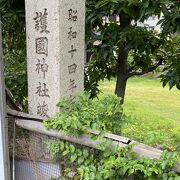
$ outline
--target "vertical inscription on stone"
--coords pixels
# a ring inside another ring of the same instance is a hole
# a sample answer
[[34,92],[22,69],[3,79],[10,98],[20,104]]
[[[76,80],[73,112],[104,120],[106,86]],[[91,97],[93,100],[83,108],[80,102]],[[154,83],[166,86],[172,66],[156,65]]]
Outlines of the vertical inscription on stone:
[[48,71],[48,64],[46,63],[44,58],[42,58],[42,62],[40,59],[37,59],[36,70],[38,74],[42,73],[43,75],[44,80],[46,76],[46,74]]
[[[84,40],[85,34],[85,0],[66,0],[62,1],[58,0],[25,0],[26,4],[26,21],[27,43],[27,52],[28,74],[28,90],[29,112],[31,114],[40,116],[44,119],[51,117],[60,110],[56,105],[61,98],[72,98],[77,93],[83,91],[84,87],[84,60],[85,44]],[[37,155],[37,157],[45,158],[43,150],[47,150],[45,147],[37,151],[36,146],[43,146],[47,139],[43,137],[43,141],[38,141],[43,144],[33,144],[34,140],[31,147],[32,153]],[[47,177],[45,178],[49,179],[52,177]]]
[[48,109],[49,111],[48,106],[44,100],[42,104],[38,103],[37,110],[37,114],[45,118],[49,118],[48,113]]
[[[36,65],[36,70],[38,73],[37,77],[39,80],[38,84],[36,87],[35,97],[36,96],[37,96],[42,99],[39,102],[38,100],[37,111],[37,115],[47,118],[49,117],[49,110],[47,102],[46,103],[47,98],[50,98],[48,86],[47,83],[49,82],[46,83],[39,78],[40,70],[43,74],[43,77],[45,81],[46,79],[46,73],[48,73],[48,65],[45,61],[44,55],[45,55],[47,60],[48,58],[48,39],[47,34],[51,32],[48,30],[48,9],[46,8],[44,8],[44,10],[39,12],[35,12],[35,16],[33,19],[35,24],[34,25],[36,33],[39,36],[41,36],[41,34],[44,34],[44,37],[39,37],[35,38],[35,45],[37,57],[42,59],[42,65],[39,58],[38,60],[37,58],[38,63]],[[43,102],[42,104],[41,104],[42,100],[44,101]]]
[[68,20],[71,21],[77,21],[77,10],[73,9],[69,9],[68,11],[69,15]]
[[84,81],[84,57],[85,45],[84,41],[85,31],[85,0],[69,0],[63,1],[55,0],[51,1],[47,0],[26,0],[27,46],[28,69],[29,103],[29,112],[32,114],[41,116],[44,118],[52,117],[59,109],[55,106],[61,98],[72,98],[77,93],[83,91]]
[[70,27],[69,30],[68,35],[68,39],[71,40],[76,38],[77,36],[77,32],[73,31],[72,32],[72,27]]
[[78,27],[78,21],[80,18],[78,17],[79,11],[77,8],[69,8],[67,12],[68,16],[68,18],[67,16],[69,26],[67,29],[68,34],[67,39],[68,45],[69,43],[70,48],[68,51],[68,52],[70,55],[70,62],[67,67],[68,68],[69,78],[69,83],[67,91],[69,95],[69,98],[73,98],[74,93],[75,91],[78,87],[77,79],[75,79],[76,76],[78,72],[77,72],[79,69],[78,65],[74,62],[76,62],[76,53],[78,53],[78,49],[77,42],[79,37],[78,37],[79,35],[77,31]]
[[35,22],[35,30],[40,32],[41,33],[46,32],[44,33],[49,33],[49,31],[47,29],[47,24],[48,24],[47,20],[48,12],[47,14],[47,10],[48,9],[44,8],[44,12],[36,12],[36,17],[33,18],[33,19]]
[[35,39],[36,51],[37,54],[43,54],[47,56],[48,56],[48,38],[46,37],[40,37]]

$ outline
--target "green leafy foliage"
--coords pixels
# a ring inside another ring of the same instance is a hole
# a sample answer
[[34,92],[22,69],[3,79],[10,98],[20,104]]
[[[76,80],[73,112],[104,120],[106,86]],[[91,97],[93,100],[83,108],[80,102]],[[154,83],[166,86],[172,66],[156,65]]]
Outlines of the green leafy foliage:
[[97,130],[120,133],[120,130],[125,118],[122,113],[122,109],[119,105],[119,98],[114,96],[108,96],[103,99],[99,100],[90,100],[89,98],[89,94],[78,95],[75,99],[65,99],[61,101],[57,104],[60,108],[62,112],[58,113],[57,113],[55,117],[45,121],[45,126],[48,128],[63,130],[66,134],[77,135],[87,132],[90,130]]
[[[173,33],[178,33],[180,30],[180,5],[178,1],[170,0],[162,0],[158,1],[144,0],[143,1],[137,0],[87,0],[86,5],[87,10],[86,17],[86,37],[88,44],[92,44],[89,50],[91,53],[91,58],[88,63],[86,71],[87,73],[85,80],[85,89],[90,92],[92,97],[95,97],[99,93],[98,82],[107,78],[108,80],[117,75],[117,79],[115,93],[120,97],[124,98],[126,86],[124,84],[126,83],[127,79],[135,75],[141,75],[156,70],[161,65],[165,65],[170,61],[174,61],[174,64],[178,64],[177,59],[173,57],[176,56],[176,52],[172,48],[167,49],[172,56],[167,56],[162,53],[167,51],[166,45],[172,43],[169,40]],[[143,22],[152,16],[156,16],[160,20],[158,24],[161,25],[162,32],[149,31],[146,27],[142,28],[137,26],[137,22]],[[168,73],[169,78],[173,84],[179,86],[176,78],[173,73]],[[171,70],[173,68],[173,72],[176,71],[172,66],[166,66],[166,70]],[[109,17],[109,22],[104,21],[105,17]],[[179,70],[179,65],[175,68]]]
[[[5,71],[6,85],[12,92],[14,96],[15,100],[19,101],[24,108],[25,108],[27,104],[26,102],[27,94],[27,71],[26,52],[26,48],[25,33],[24,24],[22,24],[21,20],[22,18],[18,16],[13,16],[14,21],[12,23],[12,17],[4,17],[3,20],[3,43],[4,49],[3,54],[4,52]],[[16,28],[16,31],[13,30]]]
[[24,17],[24,10],[25,4],[24,0],[1,0],[0,3],[0,11],[3,16],[12,16],[17,13],[20,12],[21,12]]
[[166,51],[165,53],[168,58],[167,58],[168,60],[163,70],[164,72],[165,73],[161,76],[162,78],[163,86],[169,84],[170,89],[174,86],[176,86],[180,91],[180,36],[175,36],[166,47]]
[[[111,141],[103,137],[104,131],[115,132],[120,132],[122,124],[121,120],[122,120],[121,108],[119,106],[119,100],[117,97],[111,96],[106,97],[102,100],[97,101],[89,99],[89,95],[81,95],[73,100],[63,100],[57,105],[62,108],[62,112],[57,114],[54,118],[45,121],[45,127],[55,129],[62,131],[66,134],[69,134],[77,136],[83,133],[88,134],[91,129],[98,129],[101,133],[96,138],[101,138],[102,142],[96,146],[96,149],[90,148],[59,140],[58,139],[50,140],[47,144],[48,149],[53,153],[56,161],[64,162],[63,165],[63,173],[61,179],[72,179],[76,180],[83,179],[88,180],[125,179],[128,177],[132,176],[136,179],[160,179],[175,179],[179,177],[172,169],[178,160],[179,156],[178,151],[170,152],[164,151],[164,152],[159,160],[145,157],[138,158],[136,154],[132,152],[133,144],[121,149]],[[119,125],[115,122],[119,120]]]
[[98,150],[93,149],[78,145],[73,144],[66,142],[58,140],[52,140],[47,143],[48,148],[54,155],[56,161],[63,161],[65,165],[63,169],[63,176],[59,179],[83,179],[88,180],[123,179],[132,176],[136,179],[155,179],[159,180],[164,179],[169,179],[176,180],[179,176],[172,169],[176,163],[179,156],[177,152],[170,152],[164,151],[160,159],[159,160],[146,158],[147,157],[138,158],[135,153],[132,152],[131,149],[133,145],[125,147],[120,150],[117,146],[112,146],[112,144],[106,140],[97,147]]
[[3,42],[3,56],[5,64],[5,74],[6,86],[10,89],[14,96],[15,100],[20,102],[24,109],[25,110],[27,110],[27,73],[26,50],[26,37],[25,28],[24,5],[24,1],[21,0],[17,2],[18,1],[5,0],[1,0],[0,3],[0,9],[2,26]]

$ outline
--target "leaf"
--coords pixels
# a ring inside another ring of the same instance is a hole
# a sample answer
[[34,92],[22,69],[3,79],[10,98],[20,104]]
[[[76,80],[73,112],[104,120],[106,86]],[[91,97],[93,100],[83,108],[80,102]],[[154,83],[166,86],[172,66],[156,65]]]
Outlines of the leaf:
[[75,147],[71,144],[70,143],[69,149],[71,153],[74,153],[75,151]]
[[82,168],[78,168],[77,170],[80,175],[81,175],[81,180],[84,174],[84,169]]
[[90,155],[89,154],[88,150],[84,149],[86,150],[83,150],[83,154],[84,158],[86,158]]
[[65,146],[64,143],[65,142],[60,142],[60,150],[63,151]]
[[73,154],[70,159],[71,162],[74,162],[77,158],[77,154]]
[[63,152],[62,155],[65,156],[70,153],[69,150],[67,150]]
[[84,156],[83,158],[82,156],[78,158],[78,163],[79,165],[83,163],[84,161]]
[[95,178],[95,174],[96,173],[92,172],[90,174],[90,180],[94,180]]
[[76,153],[78,156],[82,156],[83,153],[82,152],[79,148],[78,150],[77,148]]
[[147,8],[149,5],[149,0],[144,0],[143,5],[144,8]]

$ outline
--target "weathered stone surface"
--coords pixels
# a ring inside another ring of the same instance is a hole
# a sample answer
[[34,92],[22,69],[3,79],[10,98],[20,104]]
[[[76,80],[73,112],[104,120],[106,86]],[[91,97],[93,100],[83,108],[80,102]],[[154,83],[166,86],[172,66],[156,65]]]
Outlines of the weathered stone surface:
[[85,0],[26,0],[26,18],[27,40],[27,54],[28,68],[29,110],[30,114],[43,116],[43,118],[47,118],[55,114],[59,110],[56,106],[57,102],[63,97],[72,98],[74,94],[83,90],[84,80],[84,49],[85,45],[84,43],[85,21]]
[[[27,52],[28,74],[28,91],[29,113],[33,115],[37,115],[45,119],[54,115],[59,109],[55,106],[61,98],[72,98],[77,93],[83,91],[84,87],[84,67],[85,37],[85,0],[26,0],[26,20],[27,42]],[[36,137],[30,134],[30,150],[31,154],[37,161],[48,162],[52,160],[52,156],[51,155],[45,146],[49,138],[45,136],[40,135]],[[53,165],[51,166],[49,174],[55,175],[53,172]],[[37,167],[39,172],[43,172],[44,164],[43,167]],[[46,174],[41,173],[42,177]]]

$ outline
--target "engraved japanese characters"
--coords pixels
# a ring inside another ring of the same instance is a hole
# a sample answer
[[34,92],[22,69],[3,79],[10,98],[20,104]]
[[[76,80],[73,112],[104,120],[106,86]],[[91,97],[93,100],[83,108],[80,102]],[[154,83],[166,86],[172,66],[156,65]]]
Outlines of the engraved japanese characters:
[[72,98],[77,93],[83,91],[84,87],[84,62],[85,44],[84,40],[85,32],[85,0],[77,0],[73,1],[69,0],[63,1],[55,0],[51,1],[47,0],[32,0],[30,1],[26,0],[26,18],[27,40],[27,53],[28,67],[29,105],[29,112],[32,114],[41,116],[46,119],[54,115],[59,109],[55,106],[61,98]]

